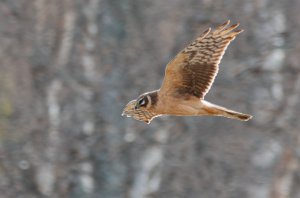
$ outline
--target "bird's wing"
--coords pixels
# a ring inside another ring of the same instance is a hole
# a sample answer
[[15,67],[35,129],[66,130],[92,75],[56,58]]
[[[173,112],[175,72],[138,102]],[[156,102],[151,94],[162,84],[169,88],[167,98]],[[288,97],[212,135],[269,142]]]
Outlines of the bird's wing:
[[244,30],[236,30],[239,24],[235,24],[228,27],[230,20],[218,27],[213,32],[210,28],[205,31],[193,42],[183,50],[172,60],[168,64],[165,71],[165,77],[160,90],[160,94],[170,94],[177,97],[187,97],[194,96],[203,99],[210,88],[218,71],[218,65],[228,45],[237,35]]

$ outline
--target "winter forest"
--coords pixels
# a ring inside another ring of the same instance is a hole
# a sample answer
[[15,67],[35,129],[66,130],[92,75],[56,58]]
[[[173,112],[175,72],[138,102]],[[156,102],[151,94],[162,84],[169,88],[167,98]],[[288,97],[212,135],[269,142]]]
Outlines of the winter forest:
[[[217,198],[300,198],[300,192],[300,0],[292,0],[141,0],[0,0],[0,198],[7,198]],[[239,22],[243,31],[229,46],[222,60],[218,75],[211,90],[205,97],[208,101],[255,116],[250,121],[244,122],[218,117],[185,117],[165,116],[154,119],[150,125],[120,115],[127,102],[148,91],[158,89],[162,82],[166,64],[181,50],[209,27],[215,28],[229,19],[234,23]]]

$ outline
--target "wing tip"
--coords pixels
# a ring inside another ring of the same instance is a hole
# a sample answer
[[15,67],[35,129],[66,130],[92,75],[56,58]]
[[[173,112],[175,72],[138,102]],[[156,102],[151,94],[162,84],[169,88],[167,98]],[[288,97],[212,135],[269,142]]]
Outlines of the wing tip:
[[218,35],[223,36],[227,34],[229,37],[229,35],[231,36],[235,36],[240,33],[244,31],[245,30],[241,29],[238,30],[235,28],[239,27],[240,23],[238,22],[229,26],[228,28],[229,23],[230,25],[230,20],[227,20],[226,22],[216,28],[214,32],[213,30],[213,35],[217,36]]
[[207,28],[199,37],[201,39],[207,36],[211,31],[211,27]]
[[[226,26],[230,24],[231,22],[231,21],[229,18],[228,20],[223,23],[224,24],[218,25],[221,26]],[[232,26],[234,26],[238,27],[240,24],[240,22],[235,22],[237,23],[233,23]]]
[[220,24],[221,28],[223,25],[224,27],[230,24],[231,22],[231,20],[229,19],[226,21],[221,25]]
[[[229,19],[222,24],[216,27],[214,31],[212,33],[214,35],[221,34],[223,35],[232,32],[234,32],[235,35],[242,33],[244,31],[243,29],[235,30],[236,28],[240,26],[240,23],[238,22],[228,27],[228,26],[231,22],[231,20]],[[209,27],[198,37],[197,41],[199,38],[201,39],[207,36],[213,30],[211,29],[213,28]]]

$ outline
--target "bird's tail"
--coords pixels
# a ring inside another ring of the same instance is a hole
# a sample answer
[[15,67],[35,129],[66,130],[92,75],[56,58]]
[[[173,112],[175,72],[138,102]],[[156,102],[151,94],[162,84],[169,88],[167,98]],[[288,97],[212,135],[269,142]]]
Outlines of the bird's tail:
[[253,117],[251,115],[242,113],[228,109],[224,107],[219,106],[205,101],[206,105],[205,109],[210,115],[221,116],[229,118],[243,121],[247,121]]
[[243,121],[247,121],[253,117],[251,115],[238,112],[231,110],[225,109],[227,110],[223,110],[223,114],[224,113],[222,116],[233,119],[235,119]]

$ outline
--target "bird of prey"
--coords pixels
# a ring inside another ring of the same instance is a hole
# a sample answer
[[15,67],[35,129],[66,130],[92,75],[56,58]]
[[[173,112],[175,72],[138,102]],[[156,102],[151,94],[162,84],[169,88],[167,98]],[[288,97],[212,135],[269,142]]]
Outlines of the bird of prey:
[[122,116],[132,117],[137,120],[145,122],[149,124],[153,118],[164,115],[187,116],[220,116],[243,121],[248,121],[253,116],[231,110],[211,103],[204,100],[204,97],[209,90],[217,74],[219,67],[218,66],[225,51],[230,42],[244,30],[237,30],[238,24],[229,26],[230,22],[229,20],[212,31],[210,27],[205,31],[193,42],[174,57],[166,66],[164,79],[160,89],[142,94],[136,99],[129,102],[124,109]]

